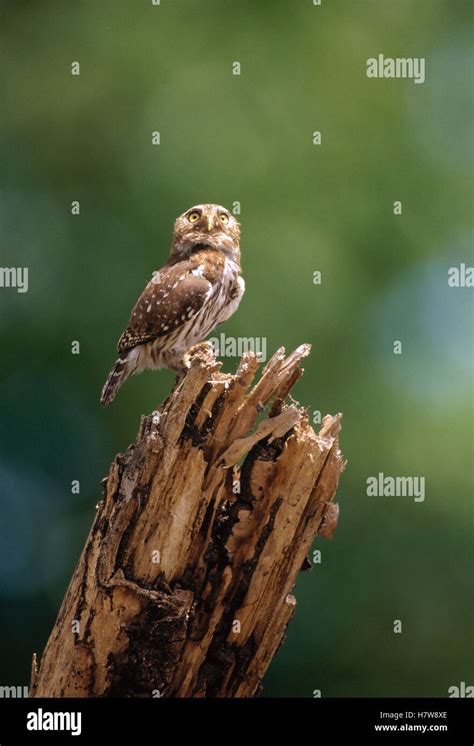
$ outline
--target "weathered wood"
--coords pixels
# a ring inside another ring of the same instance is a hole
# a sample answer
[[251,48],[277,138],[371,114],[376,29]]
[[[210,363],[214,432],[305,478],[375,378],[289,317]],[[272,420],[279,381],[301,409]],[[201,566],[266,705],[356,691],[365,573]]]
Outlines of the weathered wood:
[[286,358],[282,348],[268,362],[257,385],[250,387],[259,365],[252,353],[243,355],[235,375],[222,374],[209,346],[203,345],[190,357],[188,370],[161,408],[142,420],[136,442],[113,461],[91,530],[38,668],[34,660],[31,696],[249,697],[257,693],[266,670],[283,639],[296,604],[291,591],[317,532],[331,537],[339,509],[332,502],[344,463],[339,448],[340,415],[325,417],[319,435],[310,427],[305,409],[284,400],[301,373],[300,363],[310,350],[305,344]]

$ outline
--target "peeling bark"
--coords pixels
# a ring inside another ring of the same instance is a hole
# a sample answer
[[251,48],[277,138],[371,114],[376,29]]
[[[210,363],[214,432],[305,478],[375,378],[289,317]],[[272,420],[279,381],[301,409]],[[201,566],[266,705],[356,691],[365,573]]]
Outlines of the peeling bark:
[[296,605],[291,592],[317,532],[330,538],[337,522],[338,507],[332,502],[344,464],[338,442],[341,415],[325,416],[319,435],[310,427],[305,409],[284,400],[302,373],[300,363],[310,350],[305,344],[286,358],[282,348],[268,362],[257,385],[250,387],[259,366],[253,353],[243,355],[235,375],[221,373],[209,346],[203,345],[191,356],[188,370],[159,410],[142,419],[136,442],[113,460],[95,519],[38,668],[35,657],[32,668],[31,697],[154,696],[177,697],[248,697],[257,694],[266,670],[281,643]]

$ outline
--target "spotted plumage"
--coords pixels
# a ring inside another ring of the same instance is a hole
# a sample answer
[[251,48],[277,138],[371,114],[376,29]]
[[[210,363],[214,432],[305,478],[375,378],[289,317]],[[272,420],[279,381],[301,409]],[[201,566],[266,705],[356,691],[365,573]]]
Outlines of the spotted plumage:
[[200,342],[219,324],[231,316],[237,309],[245,289],[240,263],[240,230],[237,221],[225,208],[212,204],[204,204],[191,208],[176,220],[169,260],[160,271],[155,272],[132,311],[128,325],[118,341],[119,356],[102,390],[101,403],[105,406],[111,403],[120,387],[129,376],[148,368],[170,368],[178,371],[183,368],[183,355],[194,345]]

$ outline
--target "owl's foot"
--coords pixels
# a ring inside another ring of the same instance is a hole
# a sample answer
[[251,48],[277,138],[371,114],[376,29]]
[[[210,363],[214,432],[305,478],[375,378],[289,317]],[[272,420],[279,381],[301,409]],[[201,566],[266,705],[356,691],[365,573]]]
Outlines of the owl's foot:
[[169,362],[169,366],[176,372],[175,387],[179,384],[189,370],[191,365],[191,360],[194,355],[201,350],[210,353],[212,350],[212,345],[208,342],[204,342],[197,344],[190,348],[179,358]]
[[177,372],[185,371],[189,369],[191,362],[192,357],[200,351],[204,351],[202,352],[213,355],[213,345],[209,342],[202,342],[195,345],[188,349],[179,362],[179,367],[176,368]]
[[[212,358],[216,357],[212,343],[208,342],[202,342],[195,345],[188,350],[173,367],[173,369],[176,373],[175,387],[178,386],[181,381],[188,371],[191,365],[191,361],[194,356],[201,351]],[[228,377],[221,378],[211,378],[207,383],[214,384],[221,384],[227,389],[229,385]],[[221,374],[217,373],[218,377]]]

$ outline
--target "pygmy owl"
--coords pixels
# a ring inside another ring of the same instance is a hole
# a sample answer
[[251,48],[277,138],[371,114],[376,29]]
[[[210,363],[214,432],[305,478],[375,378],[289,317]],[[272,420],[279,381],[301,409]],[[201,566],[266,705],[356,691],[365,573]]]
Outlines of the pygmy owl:
[[241,274],[239,237],[240,231],[238,222],[224,207],[213,204],[203,204],[191,208],[176,219],[169,259],[161,270],[155,273],[132,310],[129,322],[118,343],[119,356],[104,385],[100,401],[105,406],[111,403],[120,387],[128,377],[147,368],[168,368],[178,371],[183,369],[183,356],[192,346],[202,341],[217,325],[230,317],[237,309],[245,289],[245,284]]

